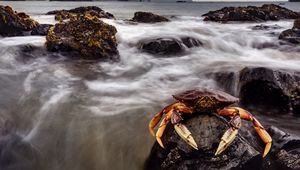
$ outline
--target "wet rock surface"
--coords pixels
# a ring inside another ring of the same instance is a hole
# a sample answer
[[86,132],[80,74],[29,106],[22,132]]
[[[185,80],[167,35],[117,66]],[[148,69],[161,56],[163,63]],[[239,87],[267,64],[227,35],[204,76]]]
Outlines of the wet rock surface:
[[39,23],[30,18],[27,14],[23,13],[24,12],[19,13],[15,11],[10,7],[8,6],[4,6],[0,5],[0,35],[3,36],[22,36],[30,34],[29,32],[39,26]]
[[233,71],[223,71],[212,73],[207,74],[207,77],[214,79],[219,87],[230,94],[240,97],[240,104],[244,107],[250,110],[253,110],[257,112],[275,114],[273,113],[285,114],[293,112],[295,114],[299,114],[299,109],[300,97],[299,93],[300,73],[296,71],[290,70],[273,69],[264,67],[246,67],[237,72]]
[[96,6],[88,6],[86,7],[80,7],[68,10],[58,10],[50,11],[46,14],[49,15],[55,15],[55,20],[61,21],[67,19],[75,18],[78,15],[85,15],[90,14],[88,15],[94,16],[100,18],[115,19],[115,18],[112,13],[106,12],[100,8]]
[[156,142],[152,149],[149,157],[145,165],[145,169],[149,170],[156,169],[208,169],[206,170],[215,169],[259,169],[262,162],[262,157],[259,150],[257,150],[246,141],[242,135],[238,135],[230,147],[218,156],[213,156],[216,150],[223,134],[229,126],[225,120],[214,115],[205,114],[201,115],[196,115],[195,117],[186,119],[186,124],[193,136],[200,150],[195,150],[184,142],[177,134],[174,130],[173,126],[169,123],[163,136],[162,140],[166,149],[162,149]]
[[276,24],[275,25],[271,25],[259,24],[261,25],[257,25],[250,28],[253,30],[271,30],[280,29],[283,27],[280,27],[280,26]]
[[289,29],[284,31],[279,35],[279,39],[282,40],[286,41],[293,44],[300,44],[300,19],[298,19],[294,21],[294,24],[292,29]]
[[297,86],[293,89],[292,89],[290,93],[291,98],[290,102],[291,101],[292,112],[296,115],[300,115],[300,85]]
[[232,21],[251,21],[258,22],[271,20],[290,19],[295,19],[300,17],[300,14],[278,5],[272,4],[266,4],[260,7],[253,6],[243,7],[225,7],[219,10],[213,11],[211,11],[203,15],[205,17],[204,20],[207,21],[225,22]]
[[296,83],[300,81],[299,73],[291,71],[277,70],[261,67],[249,68],[247,67],[240,71],[239,84],[239,95],[241,104],[245,106],[250,107],[260,108],[265,111],[271,112],[286,113],[290,113],[290,99],[291,101],[290,89],[294,87]]
[[39,170],[41,167],[39,163],[40,163],[39,156],[37,149],[26,141],[16,134],[15,129],[15,127],[13,123],[7,119],[1,116],[0,119],[0,169],[3,170],[28,170]]
[[50,27],[54,26],[51,24],[40,24],[39,26],[35,28],[31,31],[31,35],[37,35],[46,36],[48,33],[48,29],[49,31]]
[[203,45],[201,41],[190,37],[184,37],[179,39],[173,38],[160,38],[143,40],[138,44],[138,48],[142,50],[140,51],[146,52],[151,54],[164,55],[174,55],[182,53],[186,50],[184,49],[201,46]]
[[132,21],[142,23],[153,23],[162,22],[166,22],[171,21],[165,17],[155,14],[154,14],[150,12],[143,12],[139,11],[134,13],[134,17],[129,21]]
[[107,60],[118,59],[117,41],[115,35],[117,31],[115,27],[105,23],[98,18],[88,15],[83,16],[78,16],[76,19],[56,24],[55,26],[50,28],[46,37],[46,45],[48,50],[54,52],[66,52],[69,56],[73,57],[77,56],[83,59],[98,59]]
[[168,125],[162,139],[166,149],[162,149],[156,141],[145,164],[144,169],[150,170],[155,169],[184,169],[188,170],[203,169],[220,169],[251,170],[255,169],[266,170],[294,170],[299,169],[300,157],[300,138],[291,134],[286,133],[274,126],[269,127],[265,127],[273,140],[271,150],[265,158],[262,158],[261,153],[263,152],[265,145],[254,129],[251,122],[243,120],[243,125],[240,129],[238,135],[234,141],[224,152],[217,156],[213,156],[222,135],[228,127],[227,121],[223,118],[211,114],[197,115],[193,117],[186,118],[186,123],[200,149],[198,151],[192,148],[179,137],[170,122]]
[[273,143],[271,151],[269,156],[267,160],[265,160],[264,164],[262,169],[269,170],[293,170],[300,169],[300,138],[290,134],[284,132],[274,126],[269,127],[267,130],[272,137],[273,139]]

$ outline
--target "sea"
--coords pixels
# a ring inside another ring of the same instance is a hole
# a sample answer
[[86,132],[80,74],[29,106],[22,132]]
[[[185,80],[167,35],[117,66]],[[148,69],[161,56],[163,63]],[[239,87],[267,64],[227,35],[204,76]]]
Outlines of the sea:
[[[229,71],[238,75],[239,71],[245,67],[265,67],[277,69],[300,71],[300,47],[286,48],[260,48],[266,44],[279,43],[278,36],[283,30],[291,28],[294,20],[269,21],[262,23],[231,23],[223,24],[203,21],[202,14],[212,10],[216,10],[226,6],[246,6],[250,5],[259,6],[268,2],[204,2],[190,3],[158,2],[82,2],[28,1],[1,1],[0,5],[8,5],[18,12],[25,12],[40,23],[55,24],[54,15],[44,15],[50,10],[69,9],[81,6],[97,6],[115,15],[116,20],[104,19],[104,21],[116,27],[118,31],[117,35],[120,62],[103,62],[75,61],[64,56],[53,56],[46,52],[22,56],[20,46],[29,44],[39,47],[44,47],[45,36],[0,37],[0,122],[5,125],[0,127],[11,129],[12,135],[4,139],[0,139],[0,143],[6,143],[3,158],[7,153],[14,162],[8,165],[10,169],[39,170],[141,170],[155,140],[148,131],[148,123],[155,113],[173,101],[172,94],[188,89],[202,87],[220,89],[218,83],[212,78],[206,75]],[[200,47],[187,49],[185,53],[179,56],[159,57],[141,52],[136,45],[144,39],[166,37],[178,38],[188,36],[201,40],[204,45]],[[293,116],[289,113],[272,115],[264,113],[253,114],[266,126],[273,125],[292,134],[300,136],[300,118]],[[146,11],[170,17],[172,22],[152,24],[130,24],[125,20],[132,18],[135,11]],[[300,11],[300,3],[284,2],[274,2],[292,10]],[[253,30],[252,27],[261,24],[280,27],[273,30]],[[239,95],[235,85],[232,90],[234,95]],[[3,169],[8,168],[2,163]]]

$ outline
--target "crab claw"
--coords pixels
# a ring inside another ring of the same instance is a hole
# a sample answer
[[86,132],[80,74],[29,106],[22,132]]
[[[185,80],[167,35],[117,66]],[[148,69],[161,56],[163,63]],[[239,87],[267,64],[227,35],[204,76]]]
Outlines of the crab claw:
[[179,136],[191,146],[197,150],[198,150],[198,147],[194,139],[191,134],[191,133],[184,124],[178,123],[176,124],[174,124],[175,131],[176,131]]
[[215,155],[217,155],[221,153],[232,143],[236,136],[238,132],[238,129],[237,129],[233,127],[232,127],[226,131],[222,137],[216,152]]

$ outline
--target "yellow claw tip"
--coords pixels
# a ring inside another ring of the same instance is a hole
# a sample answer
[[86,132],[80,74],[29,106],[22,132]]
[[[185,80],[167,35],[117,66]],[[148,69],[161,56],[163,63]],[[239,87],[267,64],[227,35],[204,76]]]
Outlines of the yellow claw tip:
[[266,157],[266,156],[269,152],[271,148],[272,143],[270,142],[271,143],[267,143],[265,147],[264,153],[263,154],[263,158]]
[[156,139],[160,146],[164,149],[165,149],[165,148],[160,138],[156,137]]

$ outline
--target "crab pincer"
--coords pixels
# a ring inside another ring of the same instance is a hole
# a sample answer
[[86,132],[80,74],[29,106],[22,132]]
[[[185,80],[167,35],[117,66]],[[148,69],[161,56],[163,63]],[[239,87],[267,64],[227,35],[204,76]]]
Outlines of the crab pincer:
[[171,117],[171,121],[174,126],[174,128],[178,135],[186,142],[195,149],[198,150],[198,147],[191,133],[186,126],[182,123],[183,119],[181,116],[181,113],[175,112],[174,111]]

